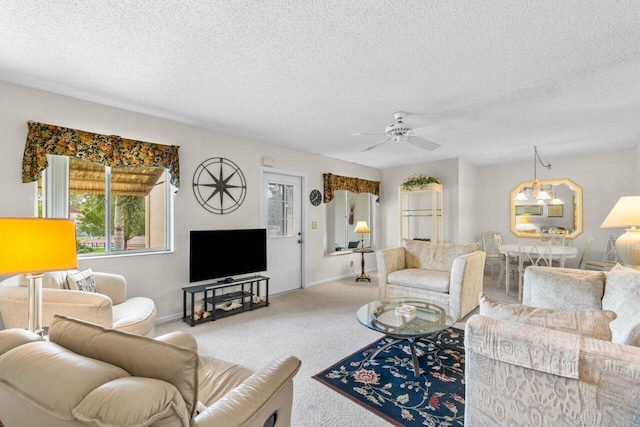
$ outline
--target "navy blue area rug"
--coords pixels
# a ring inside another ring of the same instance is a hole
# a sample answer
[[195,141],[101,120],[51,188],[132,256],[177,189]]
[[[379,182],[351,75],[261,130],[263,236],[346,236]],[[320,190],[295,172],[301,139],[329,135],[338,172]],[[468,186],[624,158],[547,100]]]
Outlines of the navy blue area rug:
[[376,351],[395,339],[386,337],[358,351],[317,374],[313,378],[368,409],[393,424],[399,426],[464,426],[465,385],[464,380],[464,332],[456,328],[449,328],[423,338],[416,346],[421,372],[420,378],[415,376],[410,347],[407,341],[401,341],[382,351],[375,359],[370,358]]

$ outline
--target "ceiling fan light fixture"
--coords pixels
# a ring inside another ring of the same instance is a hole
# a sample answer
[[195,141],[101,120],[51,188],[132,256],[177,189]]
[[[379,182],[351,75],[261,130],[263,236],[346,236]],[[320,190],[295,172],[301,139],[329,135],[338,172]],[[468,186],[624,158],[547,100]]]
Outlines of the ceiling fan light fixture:
[[401,143],[408,142],[409,140],[408,136],[404,134],[399,134],[395,136],[395,138],[397,143]]
[[[432,151],[440,147],[440,145],[434,142],[426,140],[415,134],[412,126],[403,122],[402,120],[407,113],[402,111],[397,111],[393,116],[396,122],[391,124],[386,127],[384,133],[385,139],[360,151],[368,151],[381,145],[386,142],[390,142],[398,144],[405,143],[409,143],[426,150]],[[446,130],[450,128],[445,126],[440,125],[431,130],[439,131]],[[356,133],[355,135],[371,135],[373,134]],[[428,130],[428,128],[419,128]]]

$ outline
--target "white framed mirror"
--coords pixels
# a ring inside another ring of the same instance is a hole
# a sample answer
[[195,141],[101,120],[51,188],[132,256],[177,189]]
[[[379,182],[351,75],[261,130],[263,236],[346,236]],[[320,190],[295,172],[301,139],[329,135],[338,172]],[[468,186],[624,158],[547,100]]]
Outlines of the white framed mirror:
[[[582,204],[582,188],[569,179],[553,179],[555,180],[533,181],[520,182],[510,193],[510,201],[511,211],[510,216],[512,233],[518,237],[540,237],[542,233],[557,234],[564,234],[566,238],[573,239],[580,235],[583,231]],[[539,198],[541,192],[545,191],[548,197],[543,200],[534,196],[534,189],[536,185],[540,187],[535,189]]]

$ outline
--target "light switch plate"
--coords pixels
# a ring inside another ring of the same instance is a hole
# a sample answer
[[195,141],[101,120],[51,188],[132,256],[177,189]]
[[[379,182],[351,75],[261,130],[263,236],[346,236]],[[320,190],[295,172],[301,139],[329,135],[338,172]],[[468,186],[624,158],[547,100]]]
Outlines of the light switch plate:
[[311,224],[311,228],[313,229],[317,229],[317,222],[315,221],[314,220]]

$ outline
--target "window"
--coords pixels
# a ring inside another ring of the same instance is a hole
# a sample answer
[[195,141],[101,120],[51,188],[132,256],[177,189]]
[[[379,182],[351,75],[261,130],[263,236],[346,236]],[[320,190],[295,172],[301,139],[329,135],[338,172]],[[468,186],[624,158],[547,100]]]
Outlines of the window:
[[38,207],[39,216],[54,217],[69,217],[75,221],[79,255],[114,254],[170,250],[170,236],[171,188],[167,170],[160,168],[137,168],[115,169],[78,158],[48,155],[49,165],[38,184],[40,206]]
[[268,237],[287,237],[292,236],[294,232],[293,205],[293,192],[294,186],[291,184],[286,184],[269,182],[268,191]]

